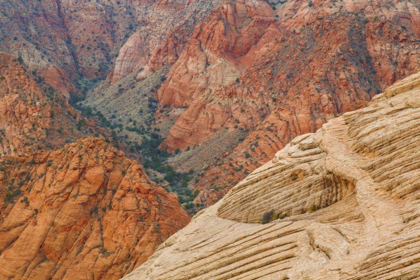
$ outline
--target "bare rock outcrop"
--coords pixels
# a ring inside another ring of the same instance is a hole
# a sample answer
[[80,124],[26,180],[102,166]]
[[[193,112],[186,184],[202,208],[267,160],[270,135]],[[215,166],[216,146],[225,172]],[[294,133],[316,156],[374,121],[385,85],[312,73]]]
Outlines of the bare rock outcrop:
[[[157,21],[167,18],[183,5],[187,5],[189,1],[165,1],[157,0],[153,1],[137,0],[100,0],[96,1],[84,0],[46,0],[32,1],[15,0],[2,3],[0,7],[1,16],[0,20],[2,39],[0,43],[0,50],[19,56],[33,69],[37,69],[47,82],[56,88],[68,94],[80,95],[83,90],[84,79],[97,81],[107,77],[113,68],[120,49],[140,26],[152,24],[150,18]],[[166,10],[165,16],[157,17],[163,10]],[[155,32],[157,37],[162,36],[162,32]],[[140,56],[142,53],[136,52]]]
[[45,83],[44,79],[35,72],[30,72],[20,59],[4,53],[0,53],[0,155],[22,155],[28,152],[44,148],[58,148],[63,146],[66,141],[74,141],[86,134],[77,128],[78,121],[81,121],[81,116],[74,108],[69,105],[67,97],[49,85]]
[[[420,37],[416,23],[420,20],[419,13],[420,4],[416,1],[382,1],[378,2],[364,1],[345,1],[332,3],[323,1],[289,1],[275,5],[276,10],[272,12],[271,24],[267,27],[262,24],[261,16],[257,20],[252,17],[255,13],[242,17],[241,1],[231,1],[237,10],[220,8],[219,14],[224,11],[235,20],[220,21],[218,26],[215,17],[210,17],[197,32],[214,26],[226,28],[215,44],[208,46],[210,35],[196,42],[192,40],[171,70],[165,83],[159,92],[162,104],[170,104],[174,107],[189,106],[173,126],[162,146],[172,151],[188,149],[198,145],[208,145],[214,135],[224,130],[246,132],[245,136],[234,149],[226,149],[226,155],[206,171],[195,187],[201,191],[194,203],[208,206],[216,202],[234,185],[257,167],[271,159],[278,150],[282,148],[296,136],[315,131],[329,120],[343,113],[364,107],[372,97],[397,81],[419,71]],[[230,36],[231,29],[249,38],[258,39],[248,52],[236,58],[236,51],[224,48],[241,41],[241,37]],[[212,72],[220,61],[226,61],[238,70],[236,79],[230,79],[228,83],[212,77],[223,77],[227,79],[231,76],[220,70]],[[262,4],[253,6],[260,13],[271,8]],[[238,23],[249,24],[246,28],[242,26],[238,27]],[[253,1],[245,1],[249,7]]]
[[[347,0],[331,2],[325,1],[277,1],[253,0],[171,1],[140,1],[141,9],[133,6],[133,14],[138,15],[139,23],[119,50],[118,57],[108,79],[88,95],[85,105],[96,108],[116,125],[123,126],[119,135],[134,143],[144,137],[129,130],[134,126],[139,129],[143,126],[153,131],[158,131],[166,139],[159,148],[174,152],[197,148],[203,150],[218,144],[220,149],[216,156],[203,152],[202,160],[191,160],[176,171],[185,172],[192,166],[202,175],[189,186],[200,191],[194,202],[198,208],[214,204],[232,187],[256,168],[270,159],[296,136],[316,131],[327,121],[345,112],[365,107],[372,97],[395,82],[420,70],[420,35],[418,25],[420,21],[420,3],[414,0],[392,1]],[[230,134],[232,140],[228,145],[218,142],[221,134]],[[159,99],[159,106],[153,102]]]
[[203,1],[189,0],[167,0],[163,1],[152,1],[148,4],[144,4],[144,12],[141,16],[141,24],[134,34],[125,43],[119,51],[112,74],[112,83],[116,83],[133,72],[138,72],[137,78],[141,80],[147,77],[152,73],[159,70],[163,67],[175,63],[193,33],[195,25],[204,20],[207,16],[210,10],[221,2],[220,0]]
[[19,157],[9,156],[1,159],[0,180],[0,279],[119,279],[145,261],[163,241],[187,224],[191,219],[178,203],[177,199],[151,181],[137,162],[127,159],[123,153],[101,139],[87,138],[67,145],[62,149],[54,151],[42,151]]
[[419,185],[420,167],[420,72],[405,79],[389,88],[382,94],[375,96],[367,108],[347,113],[326,123],[316,133],[303,135],[294,139],[275,155],[273,159],[253,172],[226,195],[221,201],[198,214],[188,226],[167,240],[149,260],[136,270],[123,279],[129,280],[164,279],[399,279],[414,279],[420,277],[419,219],[420,215]]

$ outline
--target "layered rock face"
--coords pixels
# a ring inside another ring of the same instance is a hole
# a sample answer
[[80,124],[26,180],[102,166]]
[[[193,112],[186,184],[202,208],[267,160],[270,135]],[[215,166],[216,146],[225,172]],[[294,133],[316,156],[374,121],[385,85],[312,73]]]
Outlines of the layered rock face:
[[115,83],[132,73],[137,73],[136,77],[140,80],[147,78],[151,74],[159,70],[163,67],[174,63],[182,52],[185,45],[191,36],[196,25],[204,20],[212,8],[216,7],[222,1],[218,0],[204,1],[188,0],[173,0],[169,1],[155,1],[154,5],[144,6],[144,14],[141,15],[141,25],[137,28],[135,33],[128,39],[119,51],[111,77],[111,82]]
[[[111,71],[119,51],[133,33],[142,26],[153,24],[152,18],[157,21],[169,17],[181,7],[186,6],[188,1],[182,4],[177,1],[146,1],[142,0],[126,1],[55,0],[25,1],[16,0],[5,3],[0,8],[2,15],[0,19],[2,39],[0,43],[0,49],[16,56],[20,55],[31,68],[36,69],[45,77],[47,82],[56,88],[68,94],[77,94],[78,90],[75,86],[74,79],[104,79]],[[158,19],[156,15],[162,10],[167,12]],[[162,32],[156,32],[156,36],[161,36]],[[176,2],[173,6],[168,2]]]
[[305,134],[294,139],[270,161],[256,170],[231,190],[221,201],[198,214],[188,226],[167,240],[149,260],[123,279],[360,279],[414,279],[420,277],[419,219],[420,208],[419,191],[420,165],[420,73],[409,77],[387,89],[384,93],[375,97],[367,108],[348,113],[325,124],[315,134]]
[[297,135],[315,131],[325,122],[341,113],[363,107],[372,96],[394,82],[419,70],[420,8],[418,1],[341,1],[337,2],[313,1],[213,0],[209,1],[187,0],[120,0],[77,1],[73,0],[46,0],[34,1],[12,0],[0,6],[1,41],[0,49],[21,57],[31,70],[36,68],[46,82],[63,93],[68,98],[95,86],[99,80],[108,77],[89,97],[87,104],[96,108],[109,119],[114,116],[114,126],[122,126],[119,136],[134,143],[140,143],[142,137],[124,128],[133,126],[129,119],[139,121],[146,118],[138,109],[150,98],[159,98],[160,108],[147,121],[151,131],[160,131],[166,139],[161,147],[170,151],[185,150],[201,145],[211,147],[217,144],[218,135],[228,133],[233,140],[231,145],[223,145],[215,159],[209,160],[209,154],[197,167],[203,175],[194,187],[202,191],[194,203],[205,205],[212,205],[236,183],[261,164],[269,160],[276,152]]
[[68,103],[66,97],[44,82],[44,81],[36,72],[31,72],[23,65],[22,61],[7,54],[0,53],[0,154],[4,156],[7,155],[22,155],[28,152],[43,148],[55,148],[62,147],[66,141],[74,141],[86,134],[77,128],[77,124],[81,117]]
[[[419,3],[415,1],[392,2],[349,1],[337,2],[314,1],[304,2],[290,1],[275,5],[275,11],[263,1],[226,1],[196,28],[194,35],[168,74],[168,78],[157,94],[162,105],[177,107],[188,106],[171,129],[162,147],[171,151],[188,149],[197,145],[209,145],[212,137],[224,129],[243,132],[247,135],[236,148],[230,150],[218,159],[217,166],[210,166],[196,187],[202,191],[195,202],[207,205],[212,204],[220,198],[240,179],[273,156],[277,150],[283,147],[295,136],[314,131],[330,119],[344,112],[364,107],[371,97],[396,81],[419,70],[419,31],[417,25],[420,19]],[[216,191],[208,186],[223,190]]]
[[[276,37],[278,31],[274,24],[274,12],[266,1],[226,1],[209,15],[208,19],[195,28],[195,32],[187,47],[169,72],[167,81],[158,92],[159,101],[162,105],[181,106],[189,106],[188,110],[184,113],[173,127],[163,146],[172,151],[178,148],[185,149],[204,142],[216,131],[227,125],[226,122],[241,108],[235,104],[225,104],[227,100],[219,99],[215,93],[219,89],[223,91],[225,95],[235,98],[236,92],[230,88],[225,88],[230,86],[234,87],[242,72],[254,62],[269,37]],[[205,92],[210,99],[218,99],[214,104],[200,98]],[[250,121],[243,117],[241,124],[245,125]]]
[[69,76],[76,75],[77,69],[77,64],[74,59],[67,30],[62,20],[60,10],[60,1],[25,1],[18,0],[3,2],[0,8],[2,16],[0,17],[1,31],[1,35],[0,50],[10,53],[16,56],[21,56],[26,63],[43,72],[47,76],[50,83],[66,92],[75,91],[75,88],[71,84]]
[[0,214],[0,279],[119,279],[145,261],[164,240],[188,223],[190,218],[178,203],[175,197],[167,193],[148,178],[139,164],[126,158],[124,154],[100,139],[87,138],[63,147],[67,143],[95,133],[108,134],[97,127],[95,121],[83,118],[70,106],[66,95],[54,89],[35,71],[29,71],[21,59],[0,52]]
[[[232,84],[241,74],[240,68],[244,68],[246,63],[253,59],[251,54],[248,60],[242,57],[247,55],[253,46],[258,43],[274,19],[274,12],[266,2],[262,1],[226,1],[217,9],[211,12],[207,20],[196,27],[195,32],[188,45],[177,62],[172,68],[168,76],[169,80],[159,93],[159,98],[162,105],[171,105],[178,106],[189,105],[207,90],[212,90]],[[242,62],[243,65],[235,65],[235,61]]]
[[138,163],[126,158],[124,154],[100,139],[85,138],[56,151],[41,151],[21,157],[9,156],[1,159],[0,184],[0,279],[118,279],[144,262],[153,253],[157,246],[189,222],[189,216],[180,206],[175,198],[151,181]]

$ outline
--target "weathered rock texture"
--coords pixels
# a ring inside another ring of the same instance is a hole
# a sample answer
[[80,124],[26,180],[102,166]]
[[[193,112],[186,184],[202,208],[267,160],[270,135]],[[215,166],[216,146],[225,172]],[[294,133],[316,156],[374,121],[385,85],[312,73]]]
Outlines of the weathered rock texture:
[[100,139],[87,138],[55,151],[42,151],[22,157],[6,157],[1,160],[0,183],[0,279],[118,279],[144,262],[162,242],[189,222],[189,216],[180,206],[175,197],[167,193],[148,178],[139,164],[126,158],[125,155]]
[[[218,144],[218,135],[229,134],[235,139],[228,145],[221,143],[216,155],[203,152],[202,162],[187,162],[185,166],[194,166],[198,173],[204,173],[193,187],[202,191],[194,203],[204,205],[212,205],[233,186],[258,166],[268,161],[275,153],[297,135],[316,131],[322,124],[344,112],[364,107],[373,96],[398,80],[420,70],[420,5],[418,0],[386,1],[350,0],[337,1],[211,0],[119,0],[45,0],[35,1],[11,0],[0,5],[0,49],[22,57],[25,64],[39,72],[51,86],[65,93],[66,97],[77,95],[100,84],[95,91],[91,91],[85,104],[98,109],[118,130],[118,134],[125,140],[138,145],[144,137],[126,129],[142,125],[160,133],[166,138],[161,147],[170,151],[185,150],[201,145],[211,147]],[[146,104],[150,98],[159,99],[160,107],[156,109],[155,104]],[[148,109],[148,115],[140,113]]]
[[[419,198],[420,154],[420,74],[416,74],[396,84],[374,99],[367,108],[348,113],[325,124],[315,134],[306,134],[294,139],[269,162],[256,170],[227,194],[220,202],[198,214],[188,226],[167,240],[149,260],[124,279],[130,280],[145,279],[311,279],[416,279],[420,277],[420,202]],[[263,219],[267,224],[259,224]]]
[[[193,33],[195,26],[206,18],[212,8],[219,4],[221,0],[202,1],[192,0],[176,0],[164,1],[161,0],[157,1],[148,1],[144,4],[141,16],[141,25],[137,28],[135,33],[127,40],[120,50],[112,74],[112,83],[117,82],[134,72],[138,73],[137,77],[140,81],[165,66],[174,64],[182,52],[186,43]],[[146,4],[148,2],[156,2],[154,3]]]
[[[169,73],[167,79],[158,92],[158,96],[162,105],[175,107],[184,106],[188,107],[173,126],[162,147],[173,151],[178,148],[182,150],[198,145],[209,145],[210,138],[223,129],[246,132],[247,136],[240,144],[220,159],[216,166],[210,166],[196,187],[203,190],[195,202],[210,205],[225,194],[228,189],[254,169],[274,156],[275,152],[286,145],[295,136],[314,131],[330,119],[344,112],[364,107],[371,97],[396,81],[420,70],[420,35],[418,25],[420,18],[419,1],[356,1],[331,2],[327,1],[290,1],[276,5],[275,11],[264,1],[226,1],[196,28],[194,35]],[[218,191],[212,190],[209,186],[224,190]]]
[[[135,59],[142,59],[141,55],[149,55],[138,50],[128,50],[132,40],[126,41],[138,28],[156,37],[166,38],[164,34],[171,28],[167,26],[161,29],[150,30],[157,21],[163,23],[176,15],[176,11],[185,8],[192,1],[132,0],[111,1],[105,0],[94,1],[86,0],[48,0],[32,1],[15,0],[3,2],[0,8],[0,17],[1,33],[0,50],[21,56],[30,67],[39,71],[52,86],[66,93],[78,93],[74,79],[101,79],[106,77],[112,70],[116,63],[116,77],[121,74],[127,74],[131,68],[126,65],[132,63],[132,55],[124,56],[131,53],[139,56]],[[119,55],[119,51],[126,42],[128,46],[121,51],[120,55],[127,58],[127,63],[120,63],[122,59],[115,60]],[[142,41],[143,45],[138,48],[148,48],[146,41]],[[154,45],[157,41],[151,39],[150,44]]]
[[[221,143],[216,156],[203,152],[202,162],[173,163],[178,166],[193,166],[200,173],[204,173],[192,187],[201,191],[195,202],[204,206],[213,204],[241,179],[274,156],[276,152],[298,135],[316,131],[323,123],[345,112],[364,107],[372,97],[396,81],[420,70],[420,3],[416,0],[392,1],[345,0],[341,1],[313,1],[213,0],[209,1],[149,1],[140,4],[143,9],[134,8],[140,24],[133,29],[133,33],[119,50],[115,63],[106,81],[89,94],[85,104],[98,109],[115,124],[123,127],[119,133],[133,143],[139,143],[142,137],[126,129],[135,119],[137,127],[148,126],[152,132],[156,128],[166,139],[160,147],[172,152],[201,146],[211,147],[218,144],[219,135],[228,134],[234,138],[229,145]],[[158,98],[160,106],[147,108],[147,99]],[[154,114],[146,117],[139,110]]]
[[[148,98],[155,98],[154,93],[165,78],[169,68],[176,62],[188,41],[192,37],[195,27],[206,19],[211,10],[220,5],[221,0],[202,1],[178,0],[163,1],[146,1],[142,4],[141,15],[139,16],[140,24],[120,49],[113,68],[110,72],[106,81],[102,82],[100,86],[89,93],[85,104],[99,110],[109,118],[115,116],[114,124],[118,120],[125,128],[132,119],[141,124],[148,117],[141,113],[139,115],[139,110],[146,111]],[[139,136],[125,129],[120,135],[129,135],[129,141],[138,142]],[[150,114],[154,115],[154,109]]]
[[43,148],[55,148],[62,147],[66,141],[74,141],[86,134],[81,131],[77,128],[77,124],[81,117],[68,103],[66,97],[44,82],[40,76],[33,72],[29,72],[22,62],[8,54],[0,53],[0,155],[22,155],[27,152],[37,150]]

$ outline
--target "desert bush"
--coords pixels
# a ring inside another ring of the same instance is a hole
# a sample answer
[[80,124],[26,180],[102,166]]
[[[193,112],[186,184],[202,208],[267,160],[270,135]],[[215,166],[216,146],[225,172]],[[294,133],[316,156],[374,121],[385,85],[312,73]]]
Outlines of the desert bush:
[[271,221],[274,215],[274,210],[271,210],[266,212],[262,215],[261,222],[263,224],[265,224]]

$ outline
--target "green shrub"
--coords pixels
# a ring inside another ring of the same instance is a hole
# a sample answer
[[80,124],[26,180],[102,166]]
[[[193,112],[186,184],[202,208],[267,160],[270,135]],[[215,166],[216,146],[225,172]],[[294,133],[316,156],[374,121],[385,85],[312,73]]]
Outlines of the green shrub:
[[315,205],[310,206],[307,210],[307,212],[312,213],[320,209],[319,206],[318,206],[314,204]]
[[271,210],[266,212],[262,215],[261,222],[263,224],[265,224],[269,222],[273,219],[274,214],[274,210],[273,209]]
[[283,219],[287,217],[288,217],[288,215],[284,213],[279,213],[277,217],[277,219]]

